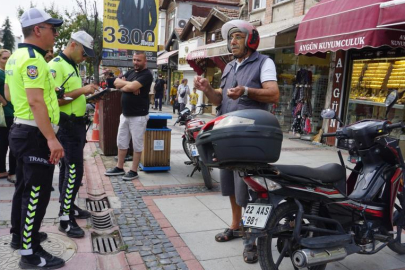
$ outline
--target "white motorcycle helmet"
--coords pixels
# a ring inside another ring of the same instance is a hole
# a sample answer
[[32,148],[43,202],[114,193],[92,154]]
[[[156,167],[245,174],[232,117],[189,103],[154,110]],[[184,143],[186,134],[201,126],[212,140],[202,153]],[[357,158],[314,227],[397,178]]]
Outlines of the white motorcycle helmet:
[[245,33],[247,38],[245,40],[245,47],[252,49],[254,51],[256,51],[259,45],[260,41],[260,37],[258,32],[254,26],[248,22],[247,22],[243,20],[231,20],[224,24],[221,29],[221,34],[223,38],[223,39],[227,39],[227,47],[229,52],[231,53],[230,38],[229,40],[230,34],[231,34],[235,32],[240,32],[238,31]]

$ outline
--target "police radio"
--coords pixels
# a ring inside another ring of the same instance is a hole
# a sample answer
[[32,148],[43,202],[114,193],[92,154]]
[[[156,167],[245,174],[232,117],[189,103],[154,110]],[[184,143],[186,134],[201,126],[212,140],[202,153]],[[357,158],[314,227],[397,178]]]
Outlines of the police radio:
[[62,84],[61,86],[56,89],[58,89],[57,94],[57,98],[60,99],[69,100],[67,101],[74,100],[70,97],[64,97],[65,90],[64,86],[67,81],[68,81],[75,72],[72,72],[66,79]]

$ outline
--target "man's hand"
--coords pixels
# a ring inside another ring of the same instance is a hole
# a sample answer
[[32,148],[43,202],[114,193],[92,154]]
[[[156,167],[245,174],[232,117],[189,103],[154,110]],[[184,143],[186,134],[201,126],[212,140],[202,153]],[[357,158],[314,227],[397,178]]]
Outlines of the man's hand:
[[238,87],[228,89],[227,92],[227,96],[232,99],[235,100],[242,96],[244,92],[245,88],[242,86],[236,86]]
[[95,84],[89,84],[87,85],[82,88],[83,90],[83,94],[85,95],[94,94],[95,90],[98,90],[98,86]]
[[140,93],[140,89],[136,89],[138,90],[134,90],[133,93],[135,95],[139,95]]
[[114,82],[114,86],[118,89],[119,89],[125,86],[126,84],[125,85],[125,80],[124,80],[120,78],[116,78]]
[[49,148],[51,152],[49,161],[50,163],[55,165],[58,164],[60,159],[64,157],[64,152],[63,148],[59,142],[56,137],[53,138],[48,140],[47,143]]
[[1,94],[0,97],[0,103],[4,106],[6,106],[8,102],[6,100]]
[[197,89],[203,91],[205,93],[210,90],[211,87],[208,80],[207,79],[200,76],[195,76],[194,81],[194,85],[196,88]]

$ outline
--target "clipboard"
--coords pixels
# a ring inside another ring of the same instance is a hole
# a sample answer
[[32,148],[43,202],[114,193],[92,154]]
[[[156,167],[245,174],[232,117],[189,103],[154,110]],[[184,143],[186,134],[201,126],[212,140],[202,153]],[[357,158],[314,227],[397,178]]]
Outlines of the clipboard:
[[96,93],[92,95],[86,97],[86,102],[89,103],[93,103],[98,101],[102,99],[107,93],[111,92],[111,90],[112,89],[108,88],[104,90]]

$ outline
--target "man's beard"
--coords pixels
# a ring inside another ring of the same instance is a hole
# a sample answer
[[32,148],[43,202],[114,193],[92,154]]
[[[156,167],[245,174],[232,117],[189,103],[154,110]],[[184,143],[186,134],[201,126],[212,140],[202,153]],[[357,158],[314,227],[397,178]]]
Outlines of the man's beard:
[[143,70],[144,68],[144,66],[134,66],[134,70],[138,72]]

